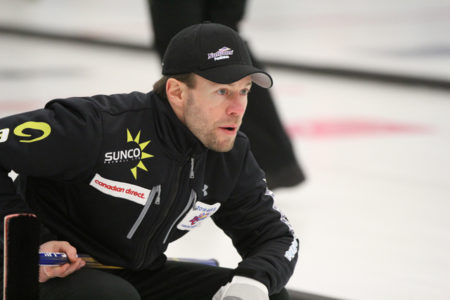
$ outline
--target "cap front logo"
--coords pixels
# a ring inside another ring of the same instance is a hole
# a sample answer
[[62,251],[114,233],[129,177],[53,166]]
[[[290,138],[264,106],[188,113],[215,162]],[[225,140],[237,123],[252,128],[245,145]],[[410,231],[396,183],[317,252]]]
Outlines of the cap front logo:
[[231,55],[233,55],[234,50],[233,50],[228,47],[225,47],[225,46],[221,48],[216,52],[214,53],[208,53],[208,60],[213,59],[216,61],[225,59],[229,59]]

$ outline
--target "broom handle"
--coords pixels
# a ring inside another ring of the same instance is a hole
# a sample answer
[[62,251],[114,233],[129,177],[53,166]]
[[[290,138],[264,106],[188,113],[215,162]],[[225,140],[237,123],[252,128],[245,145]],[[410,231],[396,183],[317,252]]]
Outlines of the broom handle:
[[[58,252],[39,252],[39,264],[42,266],[58,266],[69,262],[66,254]],[[104,265],[100,263],[90,256],[85,254],[79,254],[78,257],[82,258],[86,262],[86,266],[90,268],[107,269],[123,269],[122,267],[114,266]],[[176,261],[196,263],[204,264],[214,266],[218,266],[217,260],[213,259],[201,259],[179,258],[169,258],[168,261]]]

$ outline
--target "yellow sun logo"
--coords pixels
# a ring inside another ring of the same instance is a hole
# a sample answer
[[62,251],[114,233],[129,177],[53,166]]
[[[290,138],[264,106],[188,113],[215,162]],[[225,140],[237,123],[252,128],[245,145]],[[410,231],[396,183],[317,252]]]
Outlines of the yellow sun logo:
[[150,158],[155,156],[144,152],[144,150],[150,142],[150,140],[140,143],[140,135],[141,131],[140,130],[134,139],[130,132],[127,128],[127,143],[131,142],[135,142],[139,146],[140,150],[140,157],[139,161],[136,166],[130,169],[130,170],[132,174],[136,181],[137,179],[137,170],[138,168],[148,172],[147,168],[142,161],[144,159]]

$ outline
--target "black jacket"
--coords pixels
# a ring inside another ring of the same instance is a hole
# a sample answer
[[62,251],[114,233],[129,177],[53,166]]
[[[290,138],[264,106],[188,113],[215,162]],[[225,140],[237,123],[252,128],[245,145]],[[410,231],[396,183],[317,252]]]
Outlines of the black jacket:
[[[31,209],[45,226],[42,242],[54,239],[68,241],[81,252],[87,253],[103,263],[137,270],[158,268],[164,261],[164,252],[169,244],[197,226],[209,216],[231,239],[243,259],[233,274],[258,279],[267,286],[271,294],[280,290],[290,278],[297,260],[298,242],[287,220],[274,205],[271,192],[267,189],[263,174],[250,151],[248,139],[239,132],[233,149],[225,154],[207,150],[176,116],[166,101],[151,93],[146,94],[135,92],[130,94],[52,100],[42,109],[0,119],[0,211],[2,215]],[[11,169],[19,174],[15,187],[8,174]]]

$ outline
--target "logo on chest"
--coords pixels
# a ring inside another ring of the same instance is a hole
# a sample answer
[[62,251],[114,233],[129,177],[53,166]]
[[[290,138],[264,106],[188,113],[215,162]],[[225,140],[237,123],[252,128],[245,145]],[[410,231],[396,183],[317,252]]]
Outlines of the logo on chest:
[[197,227],[206,219],[214,214],[219,208],[221,204],[217,203],[211,205],[198,201],[194,206],[177,226],[178,230],[191,230]]
[[127,130],[126,145],[122,149],[115,151],[106,152],[104,158],[104,164],[130,163],[131,165],[130,170],[135,180],[137,180],[138,174],[138,169],[148,172],[147,168],[143,161],[154,156],[151,154],[144,152],[145,149],[151,141],[150,140],[142,142],[140,142],[141,131],[140,130],[134,138],[128,129]]
[[117,181],[105,178],[98,174],[97,174],[91,179],[90,185],[99,191],[105,194],[115,197],[125,199],[132,201],[141,205],[145,205],[146,201],[152,191],[143,187],[131,184],[124,182]]

